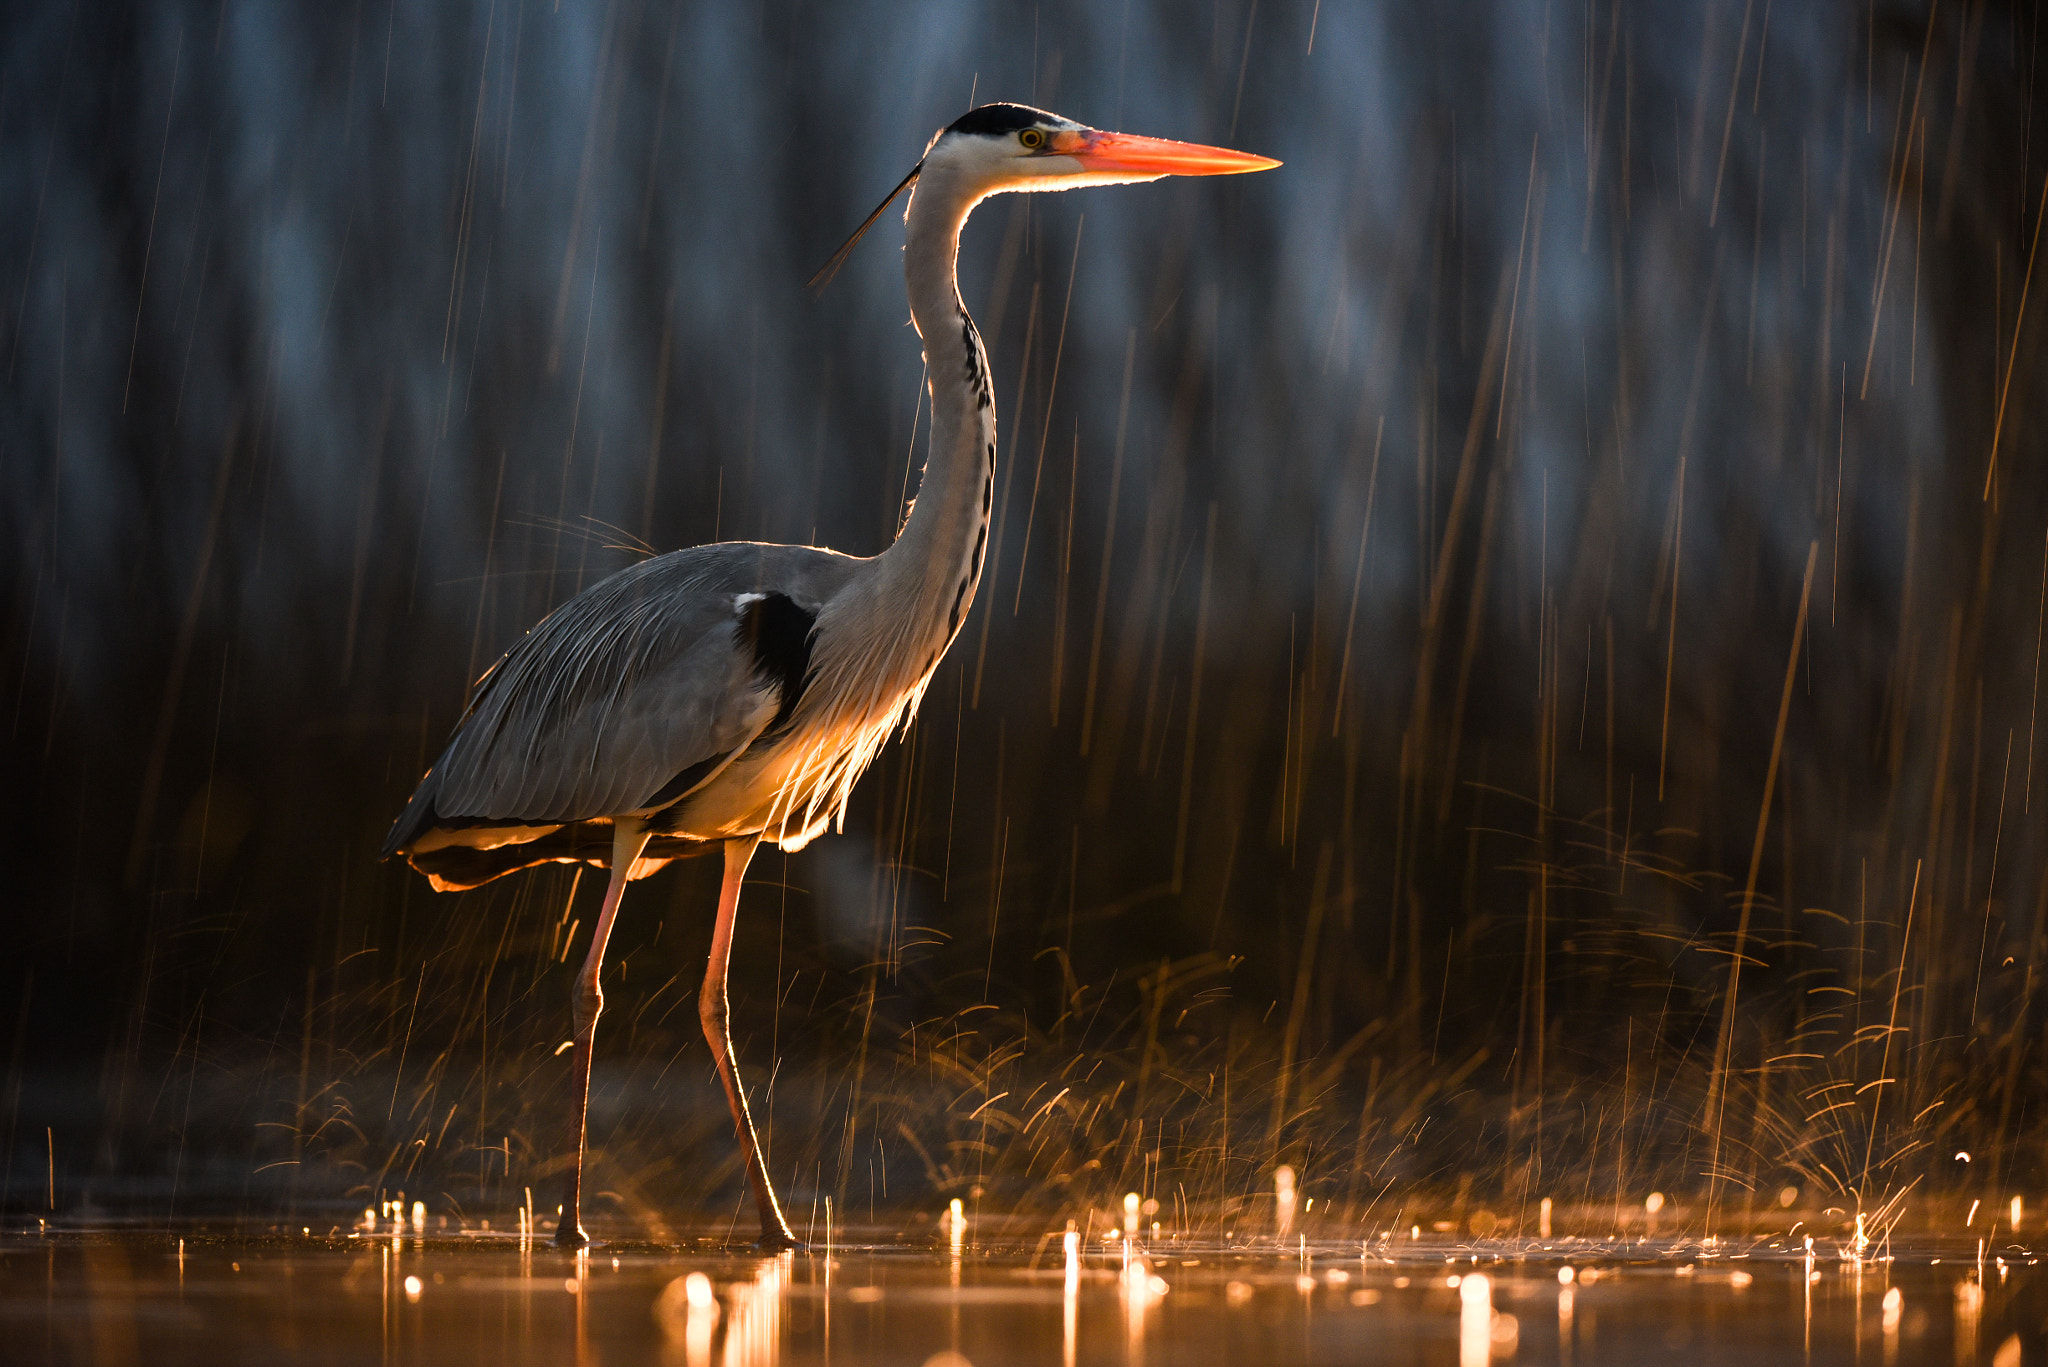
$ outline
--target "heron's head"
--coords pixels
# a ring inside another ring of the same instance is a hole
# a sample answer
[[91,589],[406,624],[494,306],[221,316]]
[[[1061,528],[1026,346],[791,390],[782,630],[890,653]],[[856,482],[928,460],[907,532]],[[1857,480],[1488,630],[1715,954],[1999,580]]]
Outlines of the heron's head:
[[956,177],[962,189],[976,197],[1003,192],[1063,190],[1082,186],[1144,182],[1170,175],[1208,175],[1250,172],[1279,166],[1276,160],[1225,149],[1098,130],[1048,112],[1016,104],[994,102],[972,110],[936,135],[921,162],[921,175]]
[[991,103],[972,110],[935,135],[919,163],[812,279],[812,288],[823,288],[868,229],[904,190],[923,182],[965,212],[983,197],[1006,192],[1062,190],[1084,186],[1147,182],[1171,175],[1215,175],[1265,170],[1282,164],[1275,160],[1232,150],[1097,130],[1046,111],[1009,103]]

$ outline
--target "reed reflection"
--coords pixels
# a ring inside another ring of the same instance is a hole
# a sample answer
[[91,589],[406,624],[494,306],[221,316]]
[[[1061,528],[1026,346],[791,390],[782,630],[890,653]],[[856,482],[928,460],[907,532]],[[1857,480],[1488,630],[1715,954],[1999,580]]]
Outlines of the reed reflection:
[[1559,1286],[1557,1305],[1557,1319],[1560,1362],[1569,1365],[1573,1359],[1572,1349],[1575,1306],[1575,1270],[1569,1266],[1559,1268],[1557,1275]]
[[1063,1367],[1075,1367],[1077,1357],[1080,1262],[1079,1256],[1080,1234],[1073,1221],[1069,1220],[1063,1237],[1064,1257],[1063,1304]]
[[1119,1288],[1125,1316],[1127,1362],[1137,1364],[1144,1362],[1143,1341],[1146,1333],[1147,1319],[1150,1308],[1168,1292],[1168,1284],[1154,1272],[1150,1260],[1131,1240],[1123,1241],[1123,1265],[1119,1277]]
[[1983,1289],[1980,1282],[1973,1276],[1967,1276],[1955,1285],[1953,1296],[1953,1323],[1954,1359],[1959,1366],[1977,1361],[1979,1330],[1983,1300]]
[[1493,1314],[1490,1279],[1484,1274],[1475,1272],[1464,1277],[1458,1287],[1460,1302],[1459,1351],[1459,1367],[1487,1367],[1490,1358]]

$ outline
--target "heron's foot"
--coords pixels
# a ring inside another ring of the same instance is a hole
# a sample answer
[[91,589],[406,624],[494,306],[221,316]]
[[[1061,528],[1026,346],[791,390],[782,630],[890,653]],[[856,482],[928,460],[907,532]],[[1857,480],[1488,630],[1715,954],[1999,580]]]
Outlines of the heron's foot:
[[798,1239],[786,1229],[764,1229],[762,1236],[752,1245],[755,1251],[764,1253],[799,1252],[808,1252],[808,1246]]
[[576,1219],[566,1219],[560,1224],[551,1241],[557,1249],[572,1251],[589,1247],[592,1241]]

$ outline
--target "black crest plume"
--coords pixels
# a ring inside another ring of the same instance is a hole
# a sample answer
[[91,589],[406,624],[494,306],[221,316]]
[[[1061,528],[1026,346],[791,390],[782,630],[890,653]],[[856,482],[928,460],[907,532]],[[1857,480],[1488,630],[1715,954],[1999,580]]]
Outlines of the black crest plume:
[[881,215],[917,178],[922,168],[922,160],[911,170],[810,280],[807,287],[815,293],[821,293],[837,273],[863,236]]

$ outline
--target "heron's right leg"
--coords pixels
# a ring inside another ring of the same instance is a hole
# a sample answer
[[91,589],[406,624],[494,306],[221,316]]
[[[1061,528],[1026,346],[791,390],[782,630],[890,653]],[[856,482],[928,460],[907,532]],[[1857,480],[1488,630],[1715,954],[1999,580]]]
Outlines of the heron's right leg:
[[650,838],[643,822],[623,816],[616,821],[609,881],[589,950],[573,988],[572,1009],[575,1030],[572,1059],[572,1164],[568,1172],[564,1201],[554,1240],[558,1247],[579,1249],[590,1242],[580,1223],[580,1196],[594,1030],[603,1005],[600,975],[604,953],[622,895],[634,865]]
[[700,992],[700,1020],[720,1076],[743,1153],[761,1227],[760,1247],[776,1250],[801,1247],[782,1214],[766,1170],[764,1158],[736,1072],[736,1063],[727,1028],[727,975],[737,903],[745,871],[760,838],[757,834],[725,842],[725,870],[706,974]]

